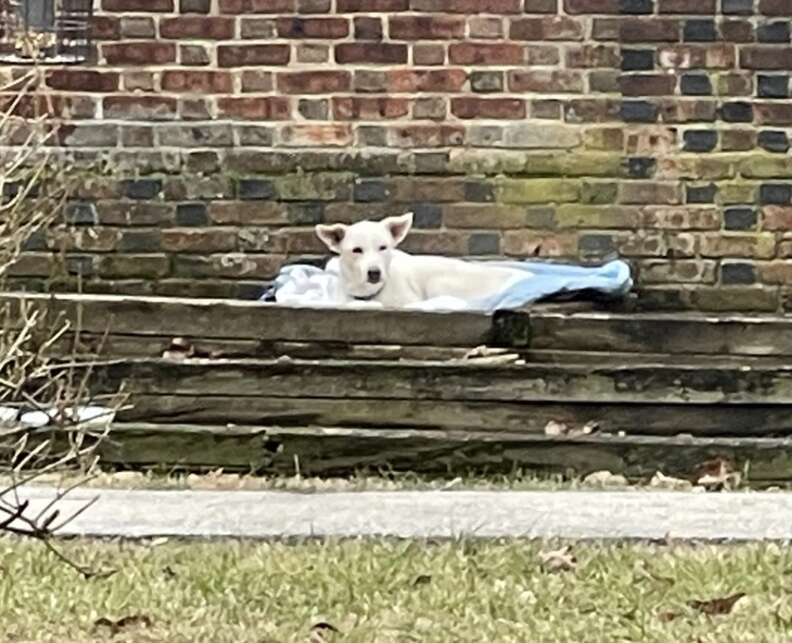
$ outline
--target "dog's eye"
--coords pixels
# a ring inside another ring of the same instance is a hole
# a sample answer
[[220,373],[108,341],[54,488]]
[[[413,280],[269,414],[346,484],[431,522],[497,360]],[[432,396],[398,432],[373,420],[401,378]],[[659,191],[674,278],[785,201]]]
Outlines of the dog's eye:
[[358,254],[362,254],[363,250],[359,247],[355,247],[354,249],[353,247],[353,253]]
[[387,246],[385,245],[383,245],[379,247],[379,251],[385,251],[387,248]]

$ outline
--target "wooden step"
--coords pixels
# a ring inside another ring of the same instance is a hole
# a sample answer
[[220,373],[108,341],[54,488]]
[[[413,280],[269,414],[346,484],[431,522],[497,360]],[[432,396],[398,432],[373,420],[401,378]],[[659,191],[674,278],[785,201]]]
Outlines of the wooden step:
[[751,482],[759,486],[792,481],[792,439],[750,438],[704,438],[592,435],[570,438],[507,433],[483,433],[446,431],[384,430],[348,428],[164,425],[130,423],[116,425],[100,449],[101,460],[107,465],[130,467],[184,468],[188,470],[221,468],[225,470],[274,474],[341,475],[364,471],[407,471],[426,474],[507,473],[521,470],[582,476],[600,469],[622,474],[632,479],[648,479],[657,472],[696,480],[702,473],[721,463],[737,471],[747,471]]

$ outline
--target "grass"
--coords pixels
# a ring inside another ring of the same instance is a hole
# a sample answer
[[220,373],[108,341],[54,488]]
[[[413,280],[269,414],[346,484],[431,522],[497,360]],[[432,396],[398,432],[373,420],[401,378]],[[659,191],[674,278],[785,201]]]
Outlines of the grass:
[[[215,542],[115,542],[75,541],[64,544],[68,555],[100,567],[111,565],[119,571],[108,578],[85,580],[56,560],[36,542],[0,539],[0,641],[9,642],[161,641],[165,642],[252,643],[344,641],[350,643],[409,642],[531,642],[696,641],[718,643],[737,641],[788,641],[792,621],[792,550],[772,544],[729,546],[574,545],[577,564],[572,570],[553,572],[542,566],[542,551],[558,545],[522,541],[430,543],[372,540],[285,543]],[[732,608],[722,602],[692,608],[689,602],[729,596],[739,592],[746,593]],[[339,633],[312,625],[331,624]],[[729,612],[710,616],[701,610]]]

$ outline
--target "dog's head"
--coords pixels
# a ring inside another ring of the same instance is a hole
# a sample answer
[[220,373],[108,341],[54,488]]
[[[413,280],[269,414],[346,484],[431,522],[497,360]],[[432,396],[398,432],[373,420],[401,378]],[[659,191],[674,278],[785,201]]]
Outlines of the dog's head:
[[393,249],[408,235],[413,221],[413,212],[398,216],[389,217],[379,221],[363,221],[351,225],[337,224],[316,226],[316,234],[332,251],[340,255],[340,267],[345,286],[349,294],[355,297],[373,297],[383,288],[388,279]]

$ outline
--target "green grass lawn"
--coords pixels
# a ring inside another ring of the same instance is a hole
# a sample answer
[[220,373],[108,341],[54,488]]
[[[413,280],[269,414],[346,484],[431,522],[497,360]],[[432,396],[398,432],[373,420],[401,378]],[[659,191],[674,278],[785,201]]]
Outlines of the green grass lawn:
[[[63,544],[66,552],[79,561],[119,570],[111,577],[86,580],[53,557],[39,543],[0,538],[0,640],[37,642],[138,641],[237,643],[332,641],[368,643],[384,641],[464,642],[701,641],[792,641],[792,551],[777,545],[722,546],[574,545],[576,562],[571,569],[550,572],[542,554],[559,546],[522,541],[437,543],[364,540],[295,543],[189,542],[172,541],[143,543],[74,541]],[[732,608],[727,602],[690,605],[694,601],[708,601],[745,592]],[[555,566],[570,567],[565,558]]]

